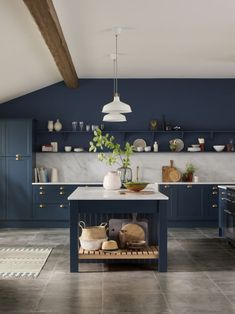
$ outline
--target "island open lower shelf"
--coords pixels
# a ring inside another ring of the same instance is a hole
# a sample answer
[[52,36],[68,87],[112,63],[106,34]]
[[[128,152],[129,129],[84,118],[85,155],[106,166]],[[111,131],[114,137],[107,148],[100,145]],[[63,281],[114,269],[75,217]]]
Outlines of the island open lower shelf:
[[158,248],[155,246],[148,246],[148,247],[136,250],[132,249],[125,249],[119,250],[116,252],[105,252],[102,250],[93,251],[91,250],[85,250],[81,248],[79,250],[79,259],[116,259],[147,259],[158,259],[159,257]]

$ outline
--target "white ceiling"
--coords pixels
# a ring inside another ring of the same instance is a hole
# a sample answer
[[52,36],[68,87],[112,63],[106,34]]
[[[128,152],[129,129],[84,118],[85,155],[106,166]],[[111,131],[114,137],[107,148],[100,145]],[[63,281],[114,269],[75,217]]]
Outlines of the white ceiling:
[[[108,55],[114,52],[114,36],[111,29],[116,26],[125,27],[119,39],[119,76],[129,78],[235,78],[235,21],[234,17],[235,7],[235,0],[133,0],[53,0],[54,4],[58,14],[70,52],[78,74],[79,78],[103,78],[112,77],[112,62]],[[0,21],[1,37],[0,66],[2,77],[0,84],[0,102],[4,101],[62,80],[52,58],[37,28],[22,0],[0,0]]]

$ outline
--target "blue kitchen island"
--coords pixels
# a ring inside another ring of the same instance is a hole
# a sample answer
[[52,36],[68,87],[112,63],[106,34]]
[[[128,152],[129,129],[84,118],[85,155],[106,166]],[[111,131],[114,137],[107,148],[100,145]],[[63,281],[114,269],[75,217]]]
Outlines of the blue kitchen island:
[[[167,272],[167,205],[168,197],[160,192],[153,190],[148,190],[136,193],[132,193],[125,190],[117,191],[111,191],[105,190],[101,187],[79,187],[68,197],[70,208],[70,272],[78,272],[79,268],[79,259],[95,260],[100,259],[124,259],[128,260],[133,259],[150,259],[158,261],[158,272]],[[78,232],[78,220],[79,214],[86,213],[94,214],[101,213],[109,214],[112,213],[124,214],[133,212],[138,213],[151,214],[155,222],[154,225],[157,229],[155,241],[148,246],[144,252],[140,254],[134,250],[124,250],[117,254],[107,253],[109,254],[102,254],[102,252],[91,251],[87,251],[79,249]]]

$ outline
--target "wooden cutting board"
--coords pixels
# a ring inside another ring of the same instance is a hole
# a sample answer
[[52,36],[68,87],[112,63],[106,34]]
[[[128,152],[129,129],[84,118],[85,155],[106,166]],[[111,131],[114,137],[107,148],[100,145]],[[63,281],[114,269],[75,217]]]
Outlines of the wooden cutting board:
[[176,170],[175,166],[174,168],[173,166],[173,162],[174,164],[173,160],[170,160],[170,165],[168,166],[162,166],[162,181],[165,182],[170,182],[171,180],[169,176],[169,174],[172,170]]
[[181,179],[181,175],[180,171],[179,171],[172,165],[174,164],[173,160],[170,160],[170,165],[168,166],[163,166],[162,169],[162,181],[165,182],[179,182]]

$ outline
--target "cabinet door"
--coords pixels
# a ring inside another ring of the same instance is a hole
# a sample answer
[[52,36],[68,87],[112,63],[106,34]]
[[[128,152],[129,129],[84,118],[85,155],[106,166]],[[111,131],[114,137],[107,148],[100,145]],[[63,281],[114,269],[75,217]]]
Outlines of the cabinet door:
[[202,193],[202,188],[199,184],[199,186],[195,186],[188,184],[190,185],[186,185],[178,186],[177,189],[178,193],[177,202],[177,220],[188,220],[192,221],[195,220],[199,220],[203,218]]
[[26,119],[8,119],[10,120],[5,120],[5,124],[6,126],[5,130],[6,134],[6,156],[17,156],[15,155],[19,154],[22,156],[28,156],[32,155],[32,120]]
[[0,120],[0,156],[5,156],[5,124],[4,120]]
[[207,185],[203,186],[203,215],[206,220],[218,220],[218,187],[216,186],[210,185]]
[[14,157],[6,157],[6,175],[7,179],[6,190],[6,197],[7,219],[10,220],[26,220],[32,218],[32,164],[31,157],[22,157],[22,159],[18,160]]
[[5,219],[6,215],[5,192],[6,183],[5,166],[5,157],[0,157],[0,192],[0,218],[1,220]]
[[161,192],[169,197],[169,199],[167,202],[167,211],[168,221],[173,220],[175,219],[176,213],[176,203],[177,205],[176,199],[177,195],[176,186],[172,185],[167,185],[168,184],[164,185],[160,185],[159,188],[160,192]]

